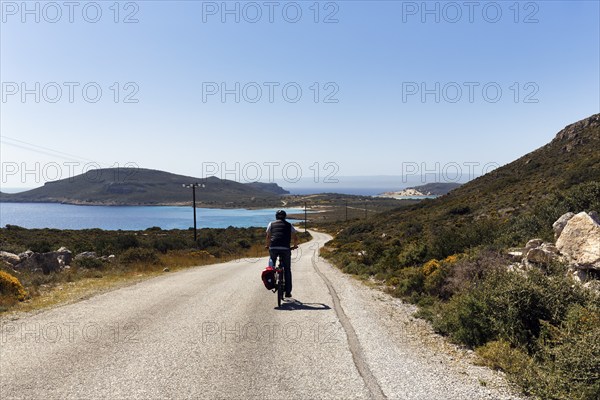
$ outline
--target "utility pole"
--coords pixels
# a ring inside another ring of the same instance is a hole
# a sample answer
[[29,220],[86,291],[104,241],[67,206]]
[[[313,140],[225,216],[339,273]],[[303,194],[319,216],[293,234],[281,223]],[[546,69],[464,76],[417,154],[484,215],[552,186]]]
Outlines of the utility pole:
[[304,231],[306,234],[307,230],[307,204],[308,203],[304,202]]
[[196,187],[204,188],[206,184],[197,183],[193,183],[191,184],[183,184],[182,186],[185,188],[192,188],[193,198],[193,205],[192,203],[193,210],[194,232],[194,242],[198,241],[197,240],[197,227],[196,206]]
[[365,209],[365,219],[369,218],[367,216],[367,203],[366,199],[364,203]]
[[348,221],[348,201],[346,198],[345,203],[345,221]]

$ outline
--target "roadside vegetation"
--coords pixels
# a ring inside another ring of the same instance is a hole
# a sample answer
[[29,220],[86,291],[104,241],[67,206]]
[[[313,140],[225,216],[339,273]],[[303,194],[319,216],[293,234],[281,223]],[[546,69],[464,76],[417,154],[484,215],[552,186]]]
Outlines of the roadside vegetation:
[[497,214],[474,218],[468,204],[461,207],[449,207],[438,219],[431,219],[421,203],[411,212],[398,211],[396,218],[385,215],[347,225],[323,250],[323,255],[331,260],[345,272],[379,283],[389,293],[420,306],[419,316],[431,321],[435,329],[455,342],[475,349],[486,365],[505,371],[513,382],[519,384],[525,393],[544,399],[600,399],[600,297],[574,283],[565,274],[565,266],[556,264],[544,271],[536,270],[518,273],[506,269],[511,262],[506,251],[510,246],[523,246],[530,239],[540,237],[553,242],[552,223],[566,212],[600,210],[600,182],[587,182],[553,194],[532,205],[529,211],[509,216]]
[[[70,268],[44,275],[41,271],[15,270],[7,265],[0,266],[0,313],[15,310],[30,310],[76,300],[99,291],[183,268],[219,263],[241,258],[255,258],[268,256],[264,246],[265,228],[200,229],[195,243],[192,230],[163,230],[157,227],[141,231],[106,231],[98,229],[83,230],[27,229],[11,225],[0,229],[0,249],[17,255],[28,250],[40,253],[55,251],[63,246],[69,249],[74,256],[83,252],[96,252],[96,257],[76,259],[71,262]],[[310,234],[300,233],[301,242],[310,240]]]

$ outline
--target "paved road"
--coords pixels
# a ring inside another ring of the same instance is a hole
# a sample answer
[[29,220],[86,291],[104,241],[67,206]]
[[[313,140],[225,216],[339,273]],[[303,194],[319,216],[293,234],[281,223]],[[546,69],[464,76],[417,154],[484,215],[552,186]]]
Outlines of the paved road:
[[500,377],[486,369],[458,364],[451,355],[423,348],[423,341],[408,326],[406,313],[395,314],[400,304],[342,274],[317,257],[316,249],[330,237],[314,232],[315,241],[300,246],[293,261],[294,283],[293,298],[278,310],[275,296],[263,287],[259,275],[267,260],[242,260],[172,273],[69,305],[14,320],[0,320],[0,399],[172,399],[201,398],[270,399],[326,399],[383,398],[403,399],[514,398],[507,394]]

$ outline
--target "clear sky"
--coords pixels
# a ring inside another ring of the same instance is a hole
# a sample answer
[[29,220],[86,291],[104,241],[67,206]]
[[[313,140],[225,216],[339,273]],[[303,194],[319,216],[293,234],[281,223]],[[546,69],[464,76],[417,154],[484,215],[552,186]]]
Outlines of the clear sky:
[[458,167],[464,178],[492,165],[503,165],[549,142],[563,126],[600,111],[600,14],[599,1],[559,1],[437,2],[385,1],[209,2],[195,1],[1,2],[1,154],[3,187],[35,187],[49,179],[67,176],[95,166],[133,165],[200,177],[209,173],[238,181],[281,179],[323,182],[326,177],[416,174],[429,171],[428,180],[452,180]]

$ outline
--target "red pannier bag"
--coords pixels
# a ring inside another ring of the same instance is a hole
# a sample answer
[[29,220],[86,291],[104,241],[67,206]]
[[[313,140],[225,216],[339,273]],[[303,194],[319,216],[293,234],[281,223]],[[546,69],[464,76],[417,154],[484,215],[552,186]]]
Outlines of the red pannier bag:
[[271,290],[275,288],[276,276],[276,272],[274,268],[270,266],[269,266],[263,270],[261,276],[263,283],[266,288],[266,289]]

